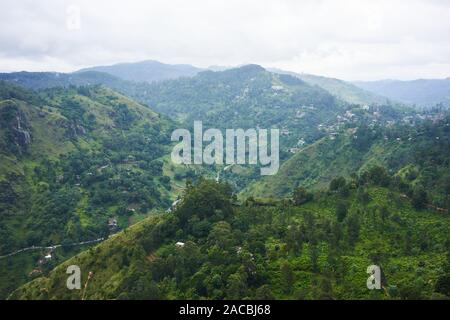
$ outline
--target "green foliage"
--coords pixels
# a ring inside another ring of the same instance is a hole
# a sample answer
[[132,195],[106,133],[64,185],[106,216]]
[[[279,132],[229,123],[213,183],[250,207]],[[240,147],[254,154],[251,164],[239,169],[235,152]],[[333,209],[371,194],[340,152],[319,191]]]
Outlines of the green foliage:
[[[100,238],[109,235],[108,218],[119,217],[119,228],[125,228],[139,215],[146,215],[157,208],[167,208],[171,202],[171,178],[163,177],[163,162],[159,159],[168,153],[172,123],[145,107],[104,87],[57,88],[36,92],[32,92],[1,82],[0,89],[1,99],[0,106],[0,256],[28,246],[47,246],[63,242],[70,243]],[[14,274],[13,282],[22,283],[28,280],[26,275],[37,266],[38,258],[26,261],[15,270],[3,269],[6,274]],[[4,298],[12,288],[0,285],[0,298]]]
[[313,195],[306,190],[306,189],[302,187],[299,187],[295,189],[293,195],[293,200],[295,205],[301,205],[308,202],[308,201],[312,200]]
[[[285,196],[300,183],[304,188],[323,189],[328,186],[332,192],[341,192],[342,197],[346,195],[350,189],[369,183],[381,186],[393,186],[411,198],[414,189],[421,188],[425,189],[428,195],[427,201],[440,208],[449,208],[450,180],[449,162],[450,136],[449,116],[440,115],[441,119],[433,123],[429,121],[420,121],[415,126],[398,124],[393,126],[377,127],[373,125],[370,141],[362,149],[356,146],[354,135],[358,135],[359,129],[353,135],[343,131],[336,139],[322,139],[294,155],[282,164],[277,175],[264,178],[250,185],[242,191],[242,197],[266,197]],[[353,173],[358,173],[360,177],[358,181],[352,178]],[[348,181],[345,188],[342,177]]]
[[293,270],[291,266],[288,262],[284,262],[281,266],[280,270],[281,274],[281,279],[280,284],[283,289],[284,292],[288,294],[292,291],[293,284],[295,283],[295,278]]
[[[42,276],[28,275],[44,252],[0,260],[0,298],[5,297],[22,283],[29,282],[12,293],[11,298],[34,299],[80,299],[79,293],[68,291],[65,286],[67,264],[77,264],[95,275],[86,294],[89,299],[371,299],[424,299],[448,296],[448,246],[450,177],[449,164],[450,136],[449,117],[431,112],[419,115],[387,105],[364,108],[340,102],[326,91],[289,75],[277,75],[253,65],[222,72],[204,72],[194,77],[152,84],[128,84],[95,72],[74,75],[72,81],[61,75],[61,87],[34,92],[0,82],[0,255],[25,246],[63,244],[59,258],[44,267]],[[202,174],[216,175],[218,168],[178,167],[167,165],[167,155],[170,150],[169,134],[174,127],[173,122],[116,92],[101,86],[67,86],[90,83],[106,81],[174,118],[189,128],[194,120],[203,120],[205,127],[275,127],[289,129],[281,138],[282,167],[277,175],[260,179],[257,168],[234,167],[219,176],[228,184],[198,178]],[[66,261],[77,252],[69,244],[77,241],[109,236],[112,231],[107,224],[109,218],[117,218],[122,232]],[[369,293],[364,286],[367,266],[374,263],[382,266],[386,291]],[[27,78],[31,87],[47,86],[55,75],[41,74],[19,75],[20,82]],[[168,208],[179,192],[181,196],[170,212],[144,217]],[[240,194],[248,199],[242,206],[234,193],[258,180]],[[306,146],[292,156],[288,149],[306,142]],[[194,181],[181,194],[183,179]],[[416,120],[425,116],[433,121]],[[281,198],[292,194],[292,200]]]
[[[234,199],[228,185],[201,179],[198,184],[189,186],[182,200],[173,213],[155,216],[135,225],[91,250],[84,252],[54,269],[46,276],[35,280],[16,290],[10,298],[40,298],[79,299],[76,293],[65,289],[65,267],[70,264],[79,264],[83,270],[91,270],[95,275],[86,296],[90,299],[108,298],[113,299],[272,299],[366,299],[370,298],[385,299],[427,299],[439,294],[444,296],[448,265],[446,260],[449,220],[446,216],[428,210],[416,211],[405,198],[396,203],[392,199],[392,194],[397,195],[396,191],[370,184],[365,186],[373,201],[367,206],[359,202],[354,188],[345,199],[348,203],[348,215],[339,223],[332,209],[344,200],[339,194],[325,194],[301,206],[290,207],[290,215],[286,217],[286,206],[281,203],[270,206],[260,206],[255,203],[244,206],[233,205]],[[383,281],[388,283],[388,291],[372,292],[365,287],[367,266],[376,263],[383,267]],[[203,233],[184,222],[186,218],[196,222],[205,221],[207,226]],[[410,253],[406,255],[399,243],[405,235],[411,247]],[[388,206],[400,215],[401,223],[391,215],[384,213],[383,206]],[[427,237],[434,246],[423,246]],[[42,286],[50,288],[47,294],[41,290]],[[427,232],[426,238],[421,238],[425,227]],[[183,246],[176,245],[176,241],[183,241]]]
[[341,202],[342,203],[339,203],[336,209],[336,215],[338,222],[343,222],[346,217],[348,212],[348,208],[346,204]]
[[420,209],[426,207],[426,205],[428,202],[428,197],[427,193],[424,189],[423,187],[418,187],[414,189],[412,197],[412,203],[415,208]]

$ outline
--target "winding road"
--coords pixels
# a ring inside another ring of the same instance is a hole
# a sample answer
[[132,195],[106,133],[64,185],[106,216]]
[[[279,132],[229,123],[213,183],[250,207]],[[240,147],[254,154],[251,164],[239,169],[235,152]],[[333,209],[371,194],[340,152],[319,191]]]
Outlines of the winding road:
[[[33,246],[25,248],[20,249],[6,255],[0,256],[0,259],[6,258],[26,251],[35,250],[48,249],[52,249],[52,250],[63,246],[62,244],[57,244],[59,245],[47,246]],[[68,244],[64,246],[76,246],[93,243],[99,242],[104,240],[106,238],[98,238],[98,239],[87,241],[80,242]]]

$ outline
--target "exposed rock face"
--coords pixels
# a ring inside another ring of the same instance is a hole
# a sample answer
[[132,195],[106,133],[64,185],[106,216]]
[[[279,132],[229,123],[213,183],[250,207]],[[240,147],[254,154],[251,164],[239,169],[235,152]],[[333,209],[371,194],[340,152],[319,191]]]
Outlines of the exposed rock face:
[[66,132],[69,137],[72,138],[76,138],[79,136],[85,135],[86,134],[86,130],[83,126],[76,123],[70,123],[68,127]]
[[25,116],[22,112],[19,111],[16,116],[16,122],[15,126],[12,127],[13,131],[15,131],[15,136],[16,144],[22,148],[26,148],[31,142],[31,135],[29,131],[28,130],[28,123]]
[[12,101],[9,101],[2,105],[0,112],[0,120],[2,127],[6,129],[7,146],[10,151],[16,154],[21,154],[26,151],[28,146],[32,143],[31,127],[24,112]]
[[60,119],[56,120],[54,124],[57,126],[66,130],[66,136],[70,138],[76,138],[80,136],[85,135],[87,132],[85,128],[81,125],[75,122],[64,119]]

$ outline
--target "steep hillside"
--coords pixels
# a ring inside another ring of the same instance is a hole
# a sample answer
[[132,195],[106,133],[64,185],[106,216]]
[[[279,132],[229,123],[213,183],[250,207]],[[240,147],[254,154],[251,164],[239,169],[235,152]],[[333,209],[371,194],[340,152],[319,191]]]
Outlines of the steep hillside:
[[420,107],[427,109],[441,104],[445,107],[450,107],[450,78],[444,79],[421,79],[410,81],[389,80],[362,82],[354,82],[357,86],[364,89],[389,98],[398,101],[409,104],[414,104]]
[[150,60],[132,63],[123,63],[107,66],[98,66],[82,69],[77,72],[95,71],[107,73],[119,78],[130,81],[141,82],[152,82],[178,78],[183,77],[191,77],[204,70],[190,65],[182,64],[173,65],[161,63],[161,62]]
[[[286,200],[262,205],[254,201],[240,206],[233,204],[233,196],[228,186],[210,181],[202,181],[195,187],[189,187],[175,212],[149,218],[112,237],[103,243],[82,253],[63,263],[47,274],[21,287],[11,295],[10,299],[242,299],[422,299],[443,297],[450,295],[444,281],[449,277],[450,256],[446,257],[450,219],[447,215],[427,210],[415,210],[408,200],[397,193],[362,177],[349,182],[347,194],[333,192],[314,195],[314,199],[300,205]],[[367,267],[373,264],[381,265],[383,290],[366,290]],[[85,290],[68,290],[66,286],[67,267],[71,265],[79,265]]]
[[[171,179],[164,176],[164,162],[160,159],[170,151],[170,133],[173,128],[172,122],[148,108],[124,96],[104,87],[83,87],[67,89],[50,89],[36,93],[4,82],[0,83],[0,256],[28,246],[45,246],[97,239],[108,235],[111,230],[126,227],[156,208],[167,208],[173,200]],[[14,278],[11,273],[1,272],[0,297],[5,295],[5,286],[9,287]],[[5,266],[14,260],[1,259],[1,269],[17,274],[31,268],[29,264],[11,269]],[[117,219],[117,226],[108,224],[108,219]]]
[[303,149],[288,160],[282,165],[277,175],[264,178],[252,184],[240,193],[242,197],[251,196],[261,197],[280,196],[286,195],[294,188],[298,186],[317,188],[323,188],[334,178],[341,176],[348,177],[354,172],[360,172],[370,166],[381,165],[388,167],[391,173],[399,173],[429,191],[432,202],[441,207],[450,207],[450,173],[449,169],[450,153],[450,117],[441,115],[428,115],[436,122],[419,120],[418,125],[398,124],[388,127],[370,124],[366,125],[359,123],[348,124],[342,128],[338,135],[331,135]]

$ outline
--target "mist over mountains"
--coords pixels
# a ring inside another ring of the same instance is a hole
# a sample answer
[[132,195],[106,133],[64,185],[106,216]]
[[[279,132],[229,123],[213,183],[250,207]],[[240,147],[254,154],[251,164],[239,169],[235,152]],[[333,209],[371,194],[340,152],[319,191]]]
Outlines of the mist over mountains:
[[355,85],[367,90],[396,101],[411,105],[416,105],[421,108],[428,108],[435,105],[441,105],[444,107],[450,107],[450,78],[444,79],[421,79],[409,81],[387,80],[363,82],[364,81],[354,82]]
[[204,70],[187,64],[171,65],[152,60],[147,60],[142,62],[130,63],[121,63],[109,66],[97,66],[79,70],[77,73],[82,73],[88,71],[93,71],[104,72],[125,80],[139,82],[150,82],[174,79],[181,77],[191,77]]

